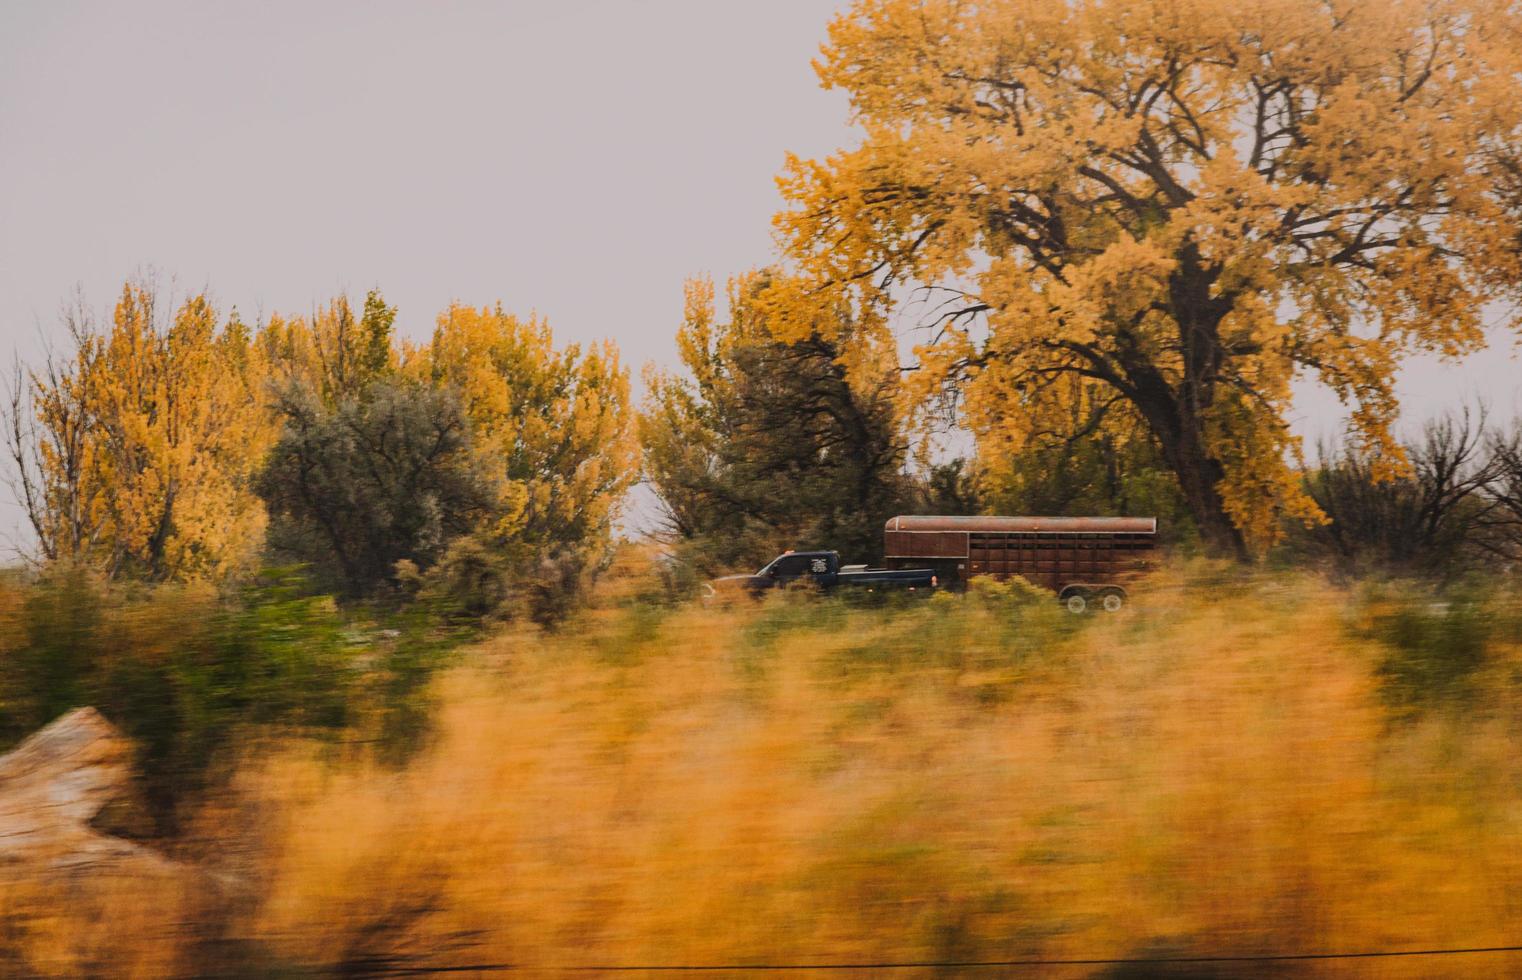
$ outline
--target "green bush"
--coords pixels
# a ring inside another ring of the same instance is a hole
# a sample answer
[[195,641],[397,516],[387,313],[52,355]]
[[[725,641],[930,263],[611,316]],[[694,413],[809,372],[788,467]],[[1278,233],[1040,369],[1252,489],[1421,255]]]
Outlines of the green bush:
[[0,655],[0,744],[9,745],[67,710],[88,701],[91,671],[101,653],[99,638],[102,613],[99,584],[89,573],[79,568],[62,571],[33,589],[18,582],[9,583],[6,592],[3,651]]
[[173,832],[181,800],[204,785],[218,757],[241,734],[270,725],[319,733],[373,721],[377,737],[392,751],[416,742],[427,721],[422,689],[454,635],[436,628],[432,611],[422,607],[392,616],[381,626],[341,612],[330,597],[312,594],[305,578],[294,571],[271,571],[234,596],[220,596],[209,589],[179,586],[132,590],[111,587],[82,570],[59,570],[29,584],[11,583],[0,611],[0,745],[9,746],[73,707],[94,705],[135,743],[144,801],[159,833]]
[[449,620],[481,623],[507,614],[512,585],[511,573],[504,558],[474,535],[465,535],[452,542],[440,560],[431,568],[420,572],[412,562],[405,560],[397,563],[396,579],[413,598],[430,607]]
[[1431,592],[1414,586],[1378,583],[1365,586],[1356,633],[1380,642],[1384,651],[1377,670],[1386,702],[1402,713],[1413,713],[1430,706],[1463,702],[1471,692],[1473,679],[1487,661],[1492,644],[1505,626],[1505,618],[1492,597],[1478,590],[1460,590],[1450,593]]
[[385,381],[346,394],[334,404],[325,404],[314,391],[297,386],[280,392],[276,408],[285,425],[256,482],[270,515],[268,542],[274,554],[308,564],[319,581],[352,600],[381,595],[393,581],[397,563],[406,560],[425,570],[441,558],[451,542],[496,519],[499,488],[473,453],[471,427],[456,394],[406,383]]

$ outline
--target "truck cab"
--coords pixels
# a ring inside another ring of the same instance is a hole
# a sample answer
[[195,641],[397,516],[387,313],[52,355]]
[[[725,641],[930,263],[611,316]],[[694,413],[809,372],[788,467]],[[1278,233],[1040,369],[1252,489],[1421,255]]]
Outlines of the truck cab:
[[767,588],[783,586],[802,581],[827,589],[835,584],[840,570],[838,553],[834,551],[789,551],[780,555],[751,577],[754,587]]
[[853,587],[870,592],[891,590],[924,591],[925,595],[938,586],[935,570],[928,568],[895,570],[869,569],[864,566],[841,567],[838,552],[825,550],[784,552],[754,574],[729,576],[717,579],[707,584],[707,596],[711,598],[726,592],[744,591],[756,597],[766,590],[797,585],[806,585],[821,590],[831,590],[837,587]]

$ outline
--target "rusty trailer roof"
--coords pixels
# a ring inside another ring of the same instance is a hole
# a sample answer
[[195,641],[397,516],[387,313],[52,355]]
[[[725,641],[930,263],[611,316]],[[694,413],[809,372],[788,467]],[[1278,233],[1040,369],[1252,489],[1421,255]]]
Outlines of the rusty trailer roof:
[[1154,517],[1066,517],[901,515],[888,519],[885,531],[933,532],[937,531],[1054,533],[1135,533],[1156,534],[1158,520]]

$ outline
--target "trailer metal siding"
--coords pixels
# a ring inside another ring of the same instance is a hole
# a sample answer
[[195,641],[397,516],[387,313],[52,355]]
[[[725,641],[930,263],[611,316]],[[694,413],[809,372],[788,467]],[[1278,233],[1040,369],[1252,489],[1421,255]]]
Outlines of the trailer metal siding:
[[1109,585],[1145,568],[1156,543],[1156,518],[961,517],[916,515],[890,518],[885,527],[885,559],[890,568],[930,560],[949,577],[961,581],[983,574],[999,578],[1017,574],[1057,592],[1073,584]]
[[933,531],[1067,533],[1137,533],[1155,535],[1157,528],[1156,518],[1112,517],[1069,517],[904,515],[891,518],[886,522],[885,531],[929,532]]
[[970,533],[964,531],[887,531],[885,535],[885,557],[968,558]]

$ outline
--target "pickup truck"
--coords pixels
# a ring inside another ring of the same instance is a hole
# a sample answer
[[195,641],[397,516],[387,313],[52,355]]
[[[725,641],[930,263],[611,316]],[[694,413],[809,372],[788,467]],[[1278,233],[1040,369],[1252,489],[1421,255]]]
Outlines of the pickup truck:
[[728,576],[713,580],[705,586],[705,597],[710,598],[742,591],[756,597],[766,590],[795,584],[810,585],[823,591],[842,586],[884,591],[891,590],[934,590],[939,584],[937,572],[932,568],[908,569],[871,569],[858,565],[841,567],[838,553],[834,551],[787,551],[753,574]]

